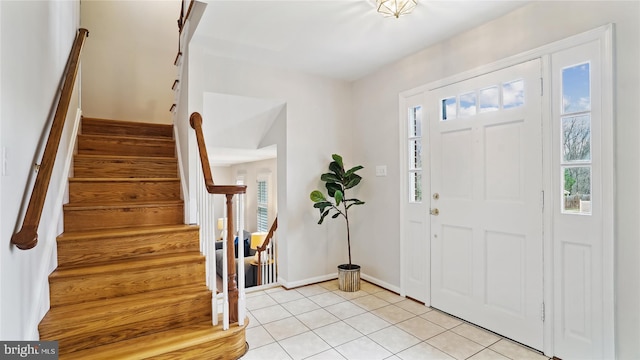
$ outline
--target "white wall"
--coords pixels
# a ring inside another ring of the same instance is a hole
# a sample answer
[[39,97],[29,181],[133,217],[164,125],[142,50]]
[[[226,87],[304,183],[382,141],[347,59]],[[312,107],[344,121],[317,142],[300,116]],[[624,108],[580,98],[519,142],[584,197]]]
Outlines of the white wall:
[[238,164],[230,166],[230,172],[233,182],[240,175],[244,177],[244,181],[247,188],[245,206],[245,224],[244,229],[250,232],[257,232],[257,183],[258,177],[262,174],[269,174],[268,192],[269,202],[268,206],[269,222],[269,227],[275,218],[277,211],[277,159],[268,159],[264,160]]
[[[405,58],[353,83],[354,133],[360,134],[354,146],[354,155],[369,171],[364,177],[369,180],[363,185],[362,198],[368,200],[368,204],[359,209],[357,222],[366,224],[355,229],[356,242],[355,249],[365,272],[393,285],[400,286],[399,214],[399,151],[398,94],[403,91],[499,60],[609,23],[616,23],[615,42],[616,141],[616,245],[616,348],[618,359],[640,358],[640,286],[640,240],[640,224],[637,220],[640,212],[640,168],[637,159],[640,155],[640,129],[638,118],[640,111],[640,2],[541,1],[529,4],[507,15]],[[372,172],[376,165],[387,165],[389,176],[375,178]],[[376,266],[382,259],[384,266]]]
[[65,187],[67,175],[63,173],[64,156],[69,152],[74,140],[71,135],[79,104],[78,90],[74,92],[47,196],[39,230],[39,243],[34,249],[22,251],[10,245],[10,238],[21,222],[24,210],[20,207],[29,197],[35,176],[32,165],[40,160],[44,144],[41,140],[47,136],[54,110],[54,102],[61,77],[79,25],[80,10],[78,1],[0,1],[1,25],[1,77],[0,146],[7,149],[7,173],[2,177],[0,231],[0,339],[7,340],[37,339],[36,327],[41,317],[48,308],[47,276],[53,265],[49,251],[55,249],[55,237],[61,230],[60,222],[61,202],[56,203]]
[[172,119],[169,110],[174,101],[171,88],[176,75],[176,69],[173,63],[178,51],[178,35],[177,20],[180,14],[180,0],[147,1],[136,0],[126,1],[83,0],[81,8],[82,26],[90,31],[90,40],[86,45],[83,63],[84,71],[82,82],[83,110],[85,116],[121,120],[161,123],[171,123]]
[[286,117],[275,121],[273,128],[278,130],[278,135],[271,132],[269,136],[278,145],[278,195],[280,258],[279,276],[289,284],[329,275],[335,275],[337,265],[346,261],[346,248],[342,225],[336,222],[317,226],[317,213],[309,199],[310,191],[320,186],[319,177],[326,169],[332,153],[337,152],[345,156],[347,162],[351,162],[351,85],[346,82],[220,58],[207,53],[192,43],[189,56],[189,111],[203,111],[202,93],[209,92],[277,100],[286,103]]

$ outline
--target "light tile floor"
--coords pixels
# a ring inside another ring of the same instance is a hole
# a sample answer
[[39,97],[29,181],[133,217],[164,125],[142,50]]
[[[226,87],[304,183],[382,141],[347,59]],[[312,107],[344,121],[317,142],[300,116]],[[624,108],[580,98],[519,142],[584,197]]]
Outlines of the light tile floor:
[[247,293],[248,316],[250,320],[246,334],[249,350],[242,360],[266,360],[295,359],[330,360],[336,359],[359,360],[393,359],[398,360],[446,359],[497,360],[505,359],[526,360],[542,360],[547,358],[536,352],[495,334],[366,282],[362,282],[360,291],[352,293],[338,291],[337,279],[300,288],[289,290],[280,287]]

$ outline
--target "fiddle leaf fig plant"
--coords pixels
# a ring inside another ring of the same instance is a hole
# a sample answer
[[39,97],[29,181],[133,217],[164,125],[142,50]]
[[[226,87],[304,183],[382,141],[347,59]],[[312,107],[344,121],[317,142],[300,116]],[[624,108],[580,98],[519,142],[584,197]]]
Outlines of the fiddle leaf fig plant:
[[346,222],[349,268],[352,266],[351,258],[350,239],[350,233],[348,211],[352,206],[365,204],[365,202],[354,198],[350,198],[346,196],[346,190],[351,189],[358,185],[363,178],[355,173],[364,167],[359,165],[345,171],[344,166],[343,159],[340,155],[334,154],[332,156],[333,161],[329,165],[329,172],[321,175],[321,179],[325,184],[328,196],[325,196],[323,192],[319,190],[315,190],[310,193],[310,199],[314,202],[313,207],[319,209],[320,217],[318,224],[322,224],[325,218],[329,215],[334,219],[343,216]]

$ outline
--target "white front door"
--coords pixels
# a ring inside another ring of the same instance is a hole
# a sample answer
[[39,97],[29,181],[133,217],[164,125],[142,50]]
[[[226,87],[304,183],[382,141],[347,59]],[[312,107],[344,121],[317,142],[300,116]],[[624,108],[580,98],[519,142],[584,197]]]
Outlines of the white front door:
[[423,196],[431,202],[431,305],[437,308],[537,349],[543,348],[543,259],[542,160],[540,60],[537,59],[430,91],[428,97],[431,174],[431,193]]

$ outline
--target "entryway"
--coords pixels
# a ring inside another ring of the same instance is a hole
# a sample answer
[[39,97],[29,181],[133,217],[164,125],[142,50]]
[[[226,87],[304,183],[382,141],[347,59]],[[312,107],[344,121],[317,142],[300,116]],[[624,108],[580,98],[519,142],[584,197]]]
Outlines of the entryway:
[[613,157],[612,26],[606,26],[470,71],[400,93],[401,209],[401,295],[412,298],[534,348],[562,358],[613,358],[613,218]]
[[[419,94],[407,99],[409,111],[409,144],[412,184],[406,222],[410,236],[406,237],[412,255],[406,263],[406,295],[428,303],[434,307],[538,349],[542,349],[543,337],[542,307],[543,299],[543,222],[541,201],[542,187],[542,158],[540,60],[536,59]],[[424,258],[420,258],[429,242],[422,240],[430,235],[429,259],[431,271],[426,268]],[[424,285],[430,272],[429,289]]]

